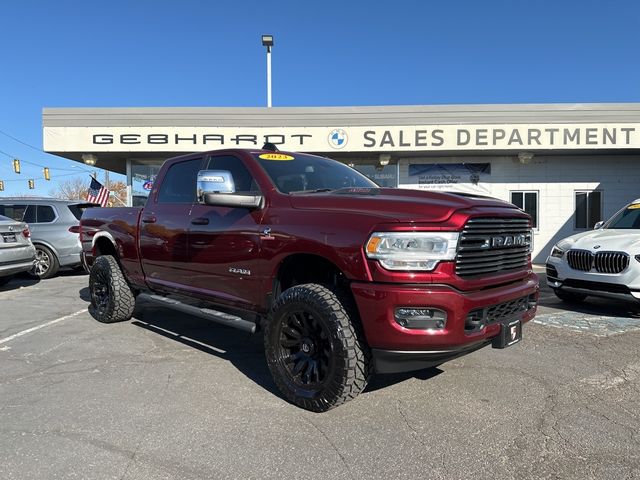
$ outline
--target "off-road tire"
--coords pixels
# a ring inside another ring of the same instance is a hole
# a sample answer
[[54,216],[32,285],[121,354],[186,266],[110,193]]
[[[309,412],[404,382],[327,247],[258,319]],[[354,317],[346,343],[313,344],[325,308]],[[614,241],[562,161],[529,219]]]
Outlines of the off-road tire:
[[103,323],[111,323],[129,320],[132,316],[135,305],[135,297],[123,275],[119,265],[114,257],[109,255],[104,255],[96,258],[90,270],[89,283],[91,302],[89,309],[90,314],[97,320]]
[[573,293],[557,289],[554,289],[554,294],[560,299],[568,303],[580,303],[586,299],[587,295]]
[[[373,372],[370,349],[366,343],[357,313],[348,297],[337,293],[320,284],[304,284],[290,288],[281,294],[274,304],[268,316],[264,333],[265,354],[267,363],[277,387],[290,402],[304,409],[316,412],[323,412],[340,405],[356,397],[366,386]],[[291,331],[293,321],[298,325],[306,323],[296,320],[305,319],[312,325],[305,328],[294,326],[302,340],[296,354],[296,332]],[[299,354],[308,360],[298,375],[294,374],[298,363],[290,359]],[[310,353],[305,357],[303,342],[311,342]],[[314,350],[322,359],[313,359]],[[304,385],[305,374],[308,382]],[[328,366],[323,369],[323,362]],[[310,381],[313,376],[317,381]]]
[[[34,277],[40,279],[47,279],[56,275],[59,269],[59,263],[57,258],[53,251],[44,245],[37,244],[35,245],[36,251],[36,260],[37,264],[28,272]],[[46,265],[47,266],[45,270],[40,269],[38,264]]]

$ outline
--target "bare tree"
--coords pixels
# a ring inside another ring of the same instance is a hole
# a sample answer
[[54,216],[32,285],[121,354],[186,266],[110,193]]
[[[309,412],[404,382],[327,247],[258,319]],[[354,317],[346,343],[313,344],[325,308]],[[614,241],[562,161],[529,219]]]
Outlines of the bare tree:
[[58,185],[56,189],[52,189],[49,193],[52,197],[70,200],[87,200],[89,181],[85,178],[76,177],[68,180],[61,181]]
[[[50,190],[49,195],[56,198],[71,200],[80,200],[87,201],[88,191],[90,183],[90,179],[78,177],[59,182],[57,189]],[[110,196],[108,206],[118,207],[126,205],[127,197],[127,188],[125,182],[118,181],[109,183]]]

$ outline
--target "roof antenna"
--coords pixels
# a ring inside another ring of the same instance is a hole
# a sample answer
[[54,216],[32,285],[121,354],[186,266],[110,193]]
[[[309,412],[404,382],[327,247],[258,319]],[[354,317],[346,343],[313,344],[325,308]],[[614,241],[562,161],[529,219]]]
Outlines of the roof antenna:
[[268,150],[270,151],[277,152],[278,150],[277,146],[275,144],[268,142],[267,142],[262,146],[263,150]]

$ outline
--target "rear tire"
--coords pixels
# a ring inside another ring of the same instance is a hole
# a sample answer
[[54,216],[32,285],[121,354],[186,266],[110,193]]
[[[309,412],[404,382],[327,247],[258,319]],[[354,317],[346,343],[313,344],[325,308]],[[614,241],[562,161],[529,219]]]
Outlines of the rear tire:
[[324,412],[356,397],[366,386],[372,374],[370,350],[361,331],[356,310],[349,307],[349,302],[340,300],[338,296],[326,287],[316,284],[305,284],[290,288],[281,294],[273,306],[267,320],[264,336],[266,360],[276,385],[288,400],[300,407],[315,412]]
[[555,295],[560,299],[568,303],[580,303],[586,299],[587,295],[579,294],[563,291],[558,289],[554,289]]
[[89,280],[89,287],[91,299],[90,314],[97,320],[103,323],[111,323],[129,320],[132,316],[135,305],[135,297],[123,275],[119,265],[113,256],[107,255],[96,258],[91,268]]
[[59,271],[59,263],[55,254],[47,247],[43,245],[34,245],[36,249],[36,261],[33,268],[29,273],[33,276],[40,279],[47,279],[53,277]]

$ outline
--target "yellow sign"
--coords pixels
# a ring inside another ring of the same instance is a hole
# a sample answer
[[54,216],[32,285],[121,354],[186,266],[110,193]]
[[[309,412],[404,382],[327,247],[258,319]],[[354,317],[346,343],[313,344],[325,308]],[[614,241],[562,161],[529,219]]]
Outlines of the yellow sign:
[[268,160],[285,161],[294,160],[294,157],[289,155],[273,153],[269,153],[267,154],[263,154],[259,155],[260,160],[261,159]]

